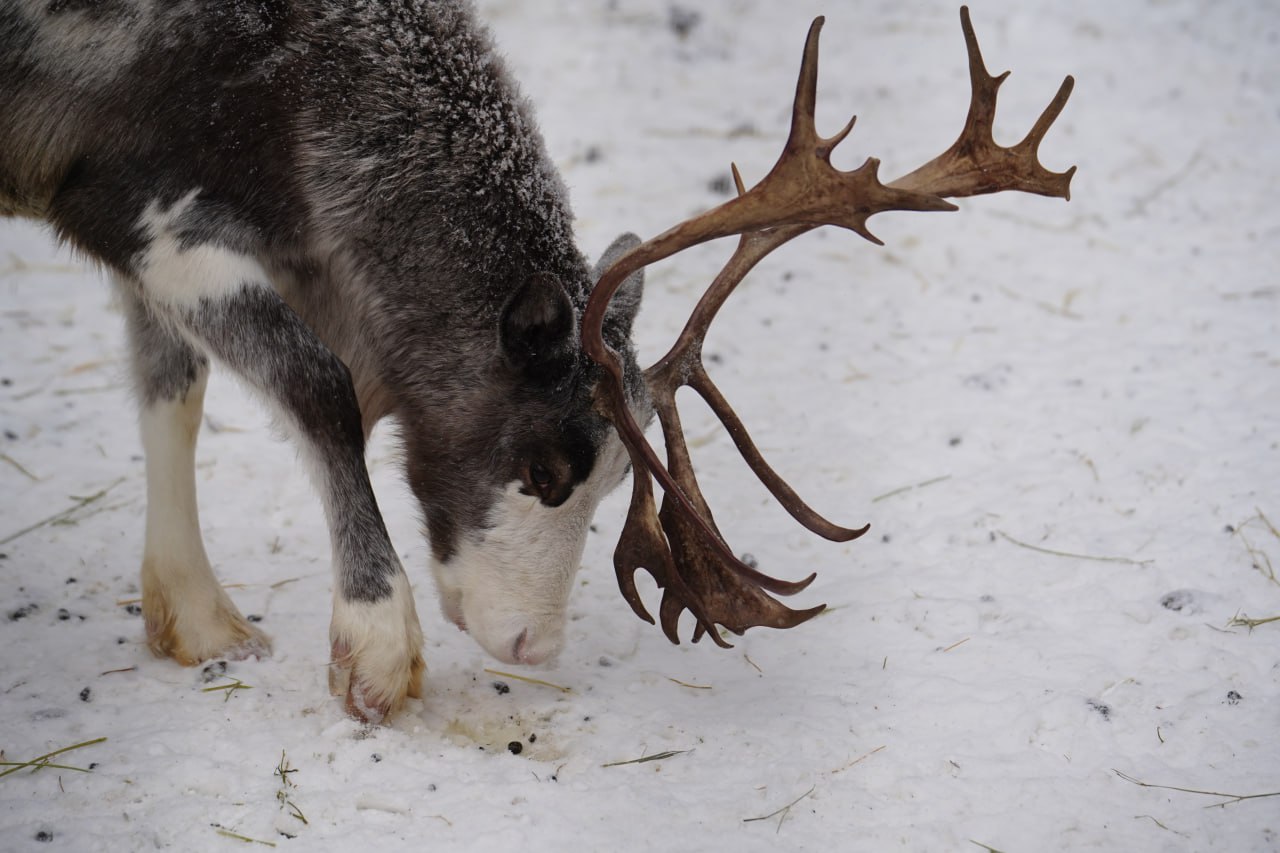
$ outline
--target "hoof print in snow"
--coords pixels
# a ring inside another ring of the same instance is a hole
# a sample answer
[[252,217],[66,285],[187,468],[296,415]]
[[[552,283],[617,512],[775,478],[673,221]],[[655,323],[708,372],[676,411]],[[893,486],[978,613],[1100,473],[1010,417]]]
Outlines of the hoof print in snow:
[[200,675],[202,683],[209,683],[224,677],[227,670],[227,661],[223,660],[219,660],[210,663],[203,668]]
[[1088,706],[1098,714],[1104,720],[1109,722],[1111,719],[1112,707],[1098,700],[1091,699],[1087,701]]
[[668,11],[668,27],[677,37],[683,40],[698,26],[702,19],[701,13],[694,9],[678,5],[671,5]]
[[36,603],[29,603],[12,610],[8,615],[9,621],[18,621],[27,617],[40,609]]
[[1196,593],[1192,590],[1180,589],[1168,593],[1161,598],[1160,603],[1165,609],[1177,612],[1185,612],[1189,614],[1197,613],[1202,609]]
[[1226,694],[1226,703],[1230,705],[1237,705],[1243,700],[1243,695],[1233,689]]

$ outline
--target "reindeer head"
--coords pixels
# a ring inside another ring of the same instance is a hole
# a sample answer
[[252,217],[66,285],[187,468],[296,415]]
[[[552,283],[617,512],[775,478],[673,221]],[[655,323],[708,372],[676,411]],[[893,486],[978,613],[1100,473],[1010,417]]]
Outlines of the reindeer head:
[[[484,347],[489,362],[482,381],[456,400],[440,426],[427,432],[432,444],[417,449],[409,439],[409,481],[423,505],[433,552],[432,564],[446,617],[469,633],[491,654],[504,662],[536,664],[552,659],[562,646],[567,600],[597,505],[624,479],[630,461],[612,425],[595,407],[603,372],[581,349],[581,316],[591,282],[584,267],[581,282],[565,282],[558,274],[534,273],[517,286],[499,311],[496,341]],[[642,295],[642,272],[628,277],[603,319],[602,334],[621,359],[624,403],[640,424],[652,416],[646,390],[630,344],[631,327]],[[641,241],[624,234],[605,253],[594,276]]]

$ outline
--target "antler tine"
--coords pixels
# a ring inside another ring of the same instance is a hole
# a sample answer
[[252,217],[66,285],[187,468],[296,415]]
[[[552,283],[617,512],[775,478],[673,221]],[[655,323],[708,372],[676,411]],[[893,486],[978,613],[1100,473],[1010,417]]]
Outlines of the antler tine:
[[1012,73],[1007,70],[998,75],[992,76],[986,67],[967,6],[962,6],[960,12],[962,29],[969,61],[969,72],[972,94],[966,125],[974,129],[974,133],[984,139],[993,139],[995,105],[999,88]]
[[752,440],[746,428],[705,370],[701,367],[690,378],[688,383],[705,401],[725,427],[739,452],[751,470],[786,511],[806,529],[831,541],[844,542],[854,540],[869,531],[870,524],[859,528],[847,528],[833,523],[811,508],[769,464]]
[[[816,19],[809,29],[796,88],[790,132],[782,154],[766,177],[748,191],[735,164],[732,171],[738,195],[723,205],[680,224],[625,253],[602,274],[583,314],[583,348],[606,372],[598,392],[598,409],[615,424],[634,465],[633,498],[614,558],[623,596],[640,618],[653,622],[636,589],[635,573],[643,567],[663,590],[658,621],[669,640],[679,643],[678,622],[685,609],[694,616],[693,642],[708,633],[719,646],[729,646],[715,626],[740,634],[751,626],[792,627],[822,612],[824,604],[805,610],[791,610],[770,595],[791,595],[810,585],[815,574],[794,582],[772,578],[738,560],[721,535],[696,479],[675,400],[676,391],[687,385],[700,395],[724,426],[752,471],[794,518],[811,531],[837,541],[847,541],[867,532],[835,525],[811,509],[766,462],[733,409],[711,379],[701,358],[705,335],[721,306],[755,265],[783,243],[824,224],[840,225],[878,243],[865,227],[869,216],[890,209],[929,211],[957,209],[943,198],[1013,189],[1067,198],[1074,167],[1061,175],[1047,171],[1036,158],[1039,144],[1062,110],[1074,84],[1069,76],[1024,139],[1010,149],[996,144],[992,134],[997,92],[1008,72],[994,77],[987,72],[966,6],[960,15],[969,59],[971,98],[964,128],[952,147],[919,169],[887,185],[877,178],[878,161],[871,157],[857,170],[841,171],[831,165],[830,153],[853,129],[854,119],[832,138],[819,137],[815,126],[818,44],[823,18]],[[665,465],[645,438],[628,405],[621,359],[603,340],[603,319],[612,294],[631,273],[695,244],[739,233],[738,247],[698,303],[671,350],[644,373],[651,403],[661,425],[667,452]],[[655,505],[653,479],[664,489],[661,509]]]
[[[1024,139],[1016,145],[1014,149],[1027,151],[1032,160],[1038,160],[1038,153],[1040,144],[1050,128],[1065,107],[1067,101],[1074,88],[1074,78],[1068,74],[1063,81],[1054,97],[1046,107]],[[1070,201],[1070,182],[1076,171],[1076,167],[1072,166],[1065,172],[1060,174],[1061,188],[1058,194],[1065,200]],[[1049,174],[1059,177],[1055,172]]]
[[852,117],[838,133],[828,138],[821,137],[816,131],[816,93],[818,73],[819,41],[820,33],[825,21],[825,16],[818,16],[811,24],[806,39],[793,107],[791,128],[785,150],[812,151],[824,160],[828,160],[832,150],[850,134],[856,122],[856,116]]
[[920,191],[943,197],[960,197],[1014,190],[1070,200],[1070,180],[1076,171],[1075,166],[1062,173],[1049,172],[1037,159],[1040,142],[1063,109],[1074,87],[1074,79],[1068,75],[1023,141],[1011,147],[1000,146],[994,141],[993,128],[999,88],[1010,72],[993,76],[986,70],[967,5],[961,9],[961,22],[968,54],[971,96],[968,114],[961,134],[947,151],[910,173],[889,183],[890,187]]
[[820,33],[825,21],[825,16],[819,16],[812,21],[807,34],[793,102],[792,119],[787,147],[818,141],[815,122],[816,108],[816,89],[818,69],[818,45]]
[[[740,561],[725,544],[699,486],[685,438],[674,396],[680,386],[690,382],[675,382],[660,386],[653,399],[655,410],[662,428],[667,452],[667,470],[678,487],[678,493],[668,490],[663,504],[663,511],[693,510],[692,518],[694,526],[705,537],[709,533],[712,537],[707,543],[719,559],[741,578],[771,592],[788,596],[802,590],[812,581],[813,577],[797,582],[782,581],[764,574]],[[696,372],[705,372],[699,362],[694,368]]]
[[[778,246],[811,229],[807,226],[789,226],[766,231],[743,234],[735,251],[694,309],[689,320],[670,351],[645,372],[652,394],[663,396],[664,401],[682,385],[687,385],[701,396],[724,426],[751,470],[786,510],[807,529],[832,541],[849,541],[865,533],[870,528],[851,529],[830,522],[807,505],[764,459],[740,419],[709,376],[701,359],[705,335],[721,306],[755,265]],[[677,430],[665,437],[669,450],[673,441],[683,444],[683,434]],[[734,167],[735,179],[741,187],[741,178]]]

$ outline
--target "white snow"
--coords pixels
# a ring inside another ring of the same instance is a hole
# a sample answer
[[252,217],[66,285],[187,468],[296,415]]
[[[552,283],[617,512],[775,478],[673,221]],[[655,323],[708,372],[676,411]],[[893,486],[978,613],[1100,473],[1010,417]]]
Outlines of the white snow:
[[[14,762],[102,736],[106,739],[52,759],[93,773],[48,768],[0,777],[0,849],[256,850],[222,831],[296,850],[738,850],[1263,851],[1280,849],[1280,797],[1243,800],[1141,786],[1128,780],[1237,795],[1280,793],[1280,622],[1233,628],[1232,616],[1280,617],[1280,586],[1253,565],[1280,567],[1280,495],[1280,111],[1280,14],[1271,2],[976,2],[973,20],[992,71],[1012,68],[997,123],[1002,142],[1019,138],[1068,72],[1077,90],[1042,151],[1049,168],[1079,167],[1070,203],[1027,196],[962,199],[959,214],[884,214],[870,223],[885,249],[833,229],[807,236],[766,262],[730,304],[709,341],[716,376],[776,466],[823,511],[873,532],[845,546],[815,540],[774,507],[696,403],[685,416],[708,494],[731,544],[786,578],[819,572],[797,606],[827,601],[832,611],[792,631],[751,630],[732,650],[672,644],[628,612],[609,569],[627,489],[604,503],[572,601],[567,650],[554,669],[524,672],[568,691],[486,673],[495,664],[439,615],[413,510],[385,434],[370,453],[382,505],[413,579],[427,637],[427,692],[389,727],[362,730],[326,692],[329,550],[321,509],[291,448],[275,438],[261,409],[216,371],[198,456],[201,511],[210,556],[238,605],[275,638],[273,659],[229,664],[212,678],[148,656],[140,619],[120,603],[136,596],[145,485],[118,315],[106,284],[26,223],[0,222],[0,554],[0,749]],[[950,144],[964,115],[968,83],[953,3],[735,0],[686,6],[674,19],[668,2],[481,3],[571,188],[583,250],[593,257],[622,229],[650,235],[722,198],[708,187],[736,160],[749,183],[766,172],[783,140],[802,38],[812,15],[825,12],[818,126],[832,133],[856,110],[860,123],[836,157],[846,168],[878,155],[884,177],[898,176]],[[656,359],[729,247],[717,244],[653,269],[637,333],[643,356]],[[687,752],[645,763],[606,765],[674,749]]]

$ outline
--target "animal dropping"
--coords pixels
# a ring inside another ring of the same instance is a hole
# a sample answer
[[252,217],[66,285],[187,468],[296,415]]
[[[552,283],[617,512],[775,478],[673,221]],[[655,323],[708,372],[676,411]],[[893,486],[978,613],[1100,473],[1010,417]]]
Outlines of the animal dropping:
[[[634,571],[646,568],[662,585],[661,625],[672,641],[685,608],[696,617],[694,638],[761,625],[791,628],[822,609],[790,610],[772,596],[799,592],[813,579],[778,581],[737,559],[720,536],[693,474],[673,401],[677,388],[687,383],[713,406],[755,473],[804,526],[837,541],[861,535],[820,518],[769,468],[702,367],[702,338],[719,307],[754,264],[782,243],[827,223],[869,235],[866,219],[882,210],[953,210],[943,198],[1014,189],[1065,197],[1071,174],[1044,171],[1034,152],[1071,91],[1069,78],[1027,138],[1011,149],[995,145],[990,133],[999,78],[986,74],[966,10],[961,12],[974,92],[965,129],[949,151],[904,178],[882,184],[874,160],[849,173],[830,167],[830,151],[853,126],[826,140],[813,127],[819,19],[806,44],[789,141],[774,170],[749,192],[734,168],[737,197],[646,242],[623,234],[592,268],[575,246],[567,197],[526,103],[467,0],[295,0],[90,3],[13,0],[0,7],[0,214],[44,220],[57,237],[108,270],[124,306],[145,458],[147,501],[141,611],[151,652],[187,665],[268,655],[272,643],[219,586],[201,540],[193,460],[208,372],[215,361],[269,401],[307,461],[326,514],[333,553],[330,685],[353,717],[379,722],[421,691],[423,642],[410,585],[382,521],[363,457],[373,425],[389,418],[403,445],[404,475],[420,507],[443,613],[503,663],[551,661],[563,646],[567,601],[594,510],[634,465],[632,508],[615,559],[621,590],[638,614],[652,621],[635,591]],[[647,265],[702,241],[738,234],[739,248],[705,295],[670,354],[640,370],[630,341]],[[668,447],[664,464],[642,434],[655,411]],[[661,511],[654,506],[653,480],[666,492]]]

